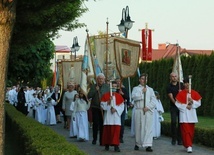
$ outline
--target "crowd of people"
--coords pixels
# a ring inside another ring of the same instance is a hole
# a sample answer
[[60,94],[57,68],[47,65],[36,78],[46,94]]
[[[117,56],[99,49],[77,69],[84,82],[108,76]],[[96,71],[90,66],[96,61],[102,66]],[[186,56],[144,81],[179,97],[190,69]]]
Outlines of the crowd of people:
[[52,125],[59,123],[57,120],[56,114],[58,101],[57,102],[56,98],[52,98],[52,96],[58,89],[57,87],[53,88],[54,87],[48,87],[44,90],[43,90],[39,87],[35,88],[26,86],[21,86],[21,88],[18,84],[17,86],[13,86],[12,88],[7,88],[6,97],[6,101],[10,103],[11,105],[15,106],[17,110],[21,112],[25,115],[29,117],[33,118],[37,121],[43,124]]
[[[44,90],[38,87],[35,89],[26,86],[24,87],[14,86],[6,91],[6,101],[13,105],[21,112],[25,115],[32,118],[41,123],[47,125],[55,125],[58,123],[62,123],[61,118],[63,118],[64,126],[65,129],[69,130],[69,138],[77,138],[77,140],[82,142],[89,141],[89,131],[92,127],[92,144],[96,145],[98,140],[100,146],[105,146],[105,150],[108,151],[112,145],[115,152],[120,152],[119,144],[124,142],[123,138],[125,123],[125,116],[127,113],[128,107],[132,108],[131,133],[135,138],[134,150],[139,150],[142,146],[148,152],[152,152],[153,139],[158,139],[161,135],[161,122],[165,120],[162,115],[165,112],[160,99],[160,94],[147,85],[148,75],[144,73],[139,78],[139,85],[134,87],[130,95],[119,77],[118,78],[106,83],[105,75],[101,73],[96,76],[96,83],[91,85],[88,94],[84,94],[81,90],[80,86],[73,83],[68,83],[66,90],[61,91],[60,86],[52,87],[48,87]],[[183,83],[178,82],[177,74],[171,72],[170,77],[170,83],[167,88],[167,92],[170,102],[171,126],[172,145],[179,144],[177,145],[182,145],[186,148],[188,153],[192,153],[192,146],[194,134],[194,124],[198,122],[197,117],[196,110],[201,104],[201,95],[191,88],[191,84],[186,77]]]

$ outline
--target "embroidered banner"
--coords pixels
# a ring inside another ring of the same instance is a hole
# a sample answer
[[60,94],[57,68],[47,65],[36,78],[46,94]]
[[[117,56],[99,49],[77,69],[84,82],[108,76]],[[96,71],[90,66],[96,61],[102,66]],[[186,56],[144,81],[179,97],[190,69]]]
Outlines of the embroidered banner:
[[66,87],[67,89],[67,84],[71,82],[72,83],[76,84],[80,84],[81,76],[81,72],[82,60],[71,61],[67,60],[63,60],[62,62],[61,60],[62,68],[62,81],[64,90]]
[[119,73],[117,73],[115,59],[114,51],[113,46],[113,42],[112,38],[115,38],[113,37],[109,37],[109,38],[107,41],[106,35],[100,35],[100,36],[95,38],[94,40],[95,44],[95,60],[96,58],[99,65],[99,71],[102,71],[106,78],[106,80],[114,79],[116,76],[119,77]]
[[140,43],[136,41],[124,38],[119,37],[115,37],[113,38],[114,46],[114,52],[116,64],[117,69],[121,77],[124,78],[134,76],[137,70],[139,64],[140,48]]

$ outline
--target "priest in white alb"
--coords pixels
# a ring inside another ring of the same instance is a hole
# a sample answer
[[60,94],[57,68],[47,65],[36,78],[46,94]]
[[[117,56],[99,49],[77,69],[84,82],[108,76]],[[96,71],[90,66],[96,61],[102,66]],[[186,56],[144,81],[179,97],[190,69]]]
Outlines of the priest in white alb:
[[142,73],[144,74],[140,75],[139,80],[140,84],[139,85],[134,87],[132,93],[132,98],[134,102],[135,112],[134,118],[135,130],[135,145],[134,150],[139,150],[139,147],[145,147],[147,152],[151,152],[153,151],[152,147],[153,143],[153,136],[152,132],[153,120],[153,114],[156,103],[156,99],[153,88],[149,87],[146,83],[147,83],[147,77],[148,77],[146,73]]

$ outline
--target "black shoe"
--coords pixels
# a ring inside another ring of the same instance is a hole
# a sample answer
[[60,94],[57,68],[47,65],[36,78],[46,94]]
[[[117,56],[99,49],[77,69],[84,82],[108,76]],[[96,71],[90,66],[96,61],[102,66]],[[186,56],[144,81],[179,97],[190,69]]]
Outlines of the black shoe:
[[182,145],[182,142],[180,141],[177,142],[178,145]]
[[85,139],[81,138],[80,137],[79,142],[85,142]]
[[151,147],[147,147],[146,150],[148,152],[153,152],[152,148]]
[[96,145],[96,140],[93,140],[92,143],[94,145]]
[[139,150],[139,147],[136,145],[135,144],[134,150]]
[[77,138],[77,136],[71,136],[73,137],[69,137],[72,138]]
[[114,146],[114,151],[116,152],[120,152],[120,148],[118,146]]
[[124,143],[123,139],[120,139],[120,143]]
[[173,139],[171,142],[172,145],[175,145],[176,143],[175,139],[174,141]]
[[57,123],[63,123],[61,121],[57,121]]
[[105,150],[108,151],[109,151],[109,145],[105,145]]

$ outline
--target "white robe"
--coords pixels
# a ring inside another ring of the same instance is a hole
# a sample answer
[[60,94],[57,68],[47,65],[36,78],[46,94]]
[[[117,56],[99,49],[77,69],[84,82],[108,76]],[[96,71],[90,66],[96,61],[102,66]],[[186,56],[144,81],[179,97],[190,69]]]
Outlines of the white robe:
[[29,104],[32,100],[34,98],[30,93],[28,89],[26,92],[25,90],[25,95],[26,105],[24,106],[28,106],[28,112],[31,104]]
[[77,99],[75,102],[74,107],[74,113],[76,117],[77,136],[77,140],[81,140],[81,139],[85,140],[89,140],[89,134],[88,121],[88,117],[87,110],[89,109],[90,105],[90,103],[87,104],[85,100],[81,99]]
[[69,136],[72,137],[77,136],[77,129],[76,118],[76,114],[74,112],[75,105],[76,103],[75,102],[71,102],[71,104],[69,108],[69,109],[71,112],[70,128]]
[[44,103],[42,102],[43,101],[37,98],[35,98],[35,120],[36,120],[41,123],[44,124],[45,121],[43,121],[47,118],[44,118],[43,112],[45,108],[44,105]]
[[42,111],[42,124],[46,124],[47,118],[47,109],[45,108],[45,104]]
[[9,90],[8,95],[8,100],[11,105],[15,105],[16,107],[15,103],[16,105],[18,101],[17,100],[17,94],[18,94],[16,90],[16,88]]
[[146,93],[146,97],[145,108],[146,106],[149,110],[144,114],[143,110],[144,106],[144,94],[142,91],[144,87],[145,86],[139,85],[135,87],[134,86],[132,93],[132,98],[134,102],[135,110],[135,114],[134,118],[135,124],[135,145],[139,146],[140,147],[145,147],[152,146],[153,141],[152,128],[153,116],[153,112],[155,107],[156,99],[154,92],[152,88],[148,86],[146,86],[147,90]]
[[33,112],[35,105],[34,98],[31,99],[31,101],[30,99],[28,103],[27,101],[27,107],[28,109],[27,108],[28,112],[27,117],[28,117],[34,118]]
[[76,115],[73,113],[72,113],[70,122],[70,126],[69,137],[72,137],[77,136],[77,128],[76,119]]
[[46,105],[47,103],[47,117],[46,124],[49,125],[55,125],[56,123],[56,117],[54,107],[55,104],[56,106],[56,102],[52,99],[51,101],[47,101]]
[[134,137],[135,135],[135,123],[134,119],[135,115],[135,107],[133,107],[132,111],[131,124],[131,136]]
[[161,102],[158,98],[156,101],[156,106],[154,110],[153,117],[153,137],[156,137],[157,138],[161,136],[161,122],[160,117],[162,117],[162,113],[164,113],[164,110]]

